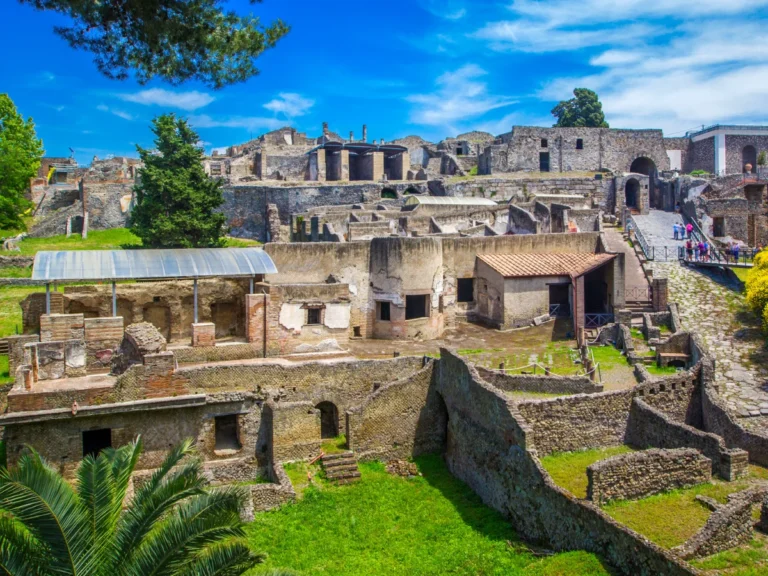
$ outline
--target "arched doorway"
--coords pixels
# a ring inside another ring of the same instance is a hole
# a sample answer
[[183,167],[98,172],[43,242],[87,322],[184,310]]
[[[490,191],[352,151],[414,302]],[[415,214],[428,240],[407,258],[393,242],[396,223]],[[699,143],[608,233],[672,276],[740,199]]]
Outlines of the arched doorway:
[[743,148],[742,153],[742,172],[746,172],[746,165],[750,164],[752,168],[751,169],[752,172],[756,171],[757,165],[757,152],[755,147],[751,145],[748,145]]
[[640,184],[638,180],[634,178],[631,178],[626,181],[625,188],[625,204],[628,208],[639,209]]
[[339,433],[339,426],[338,409],[334,403],[326,401],[322,401],[314,407],[320,411],[321,423],[321,438],[335,438]]
[[384,199],[397,199],[397,192],[392,188],[384,188],[381,192],[381,198]]
[[633,161],[630,167],[630,172],[635,173],[643,174],[651,177],[655,176],[656,172],[656,166],[654,162],[650,158],[646,157],[639,157]]

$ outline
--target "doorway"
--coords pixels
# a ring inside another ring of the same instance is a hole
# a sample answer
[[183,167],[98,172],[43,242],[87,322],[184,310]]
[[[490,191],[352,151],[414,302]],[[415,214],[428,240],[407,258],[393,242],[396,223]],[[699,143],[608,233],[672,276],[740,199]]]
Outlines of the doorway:
[[338,436],[339,428],[338,409],[334,403],[326,401],[322,401],[314,407],[320,411],[321,425],[321,438],[334,438]]
[[539,158],[540,164],[540,172],[550,172],[550,152],[540,152]]

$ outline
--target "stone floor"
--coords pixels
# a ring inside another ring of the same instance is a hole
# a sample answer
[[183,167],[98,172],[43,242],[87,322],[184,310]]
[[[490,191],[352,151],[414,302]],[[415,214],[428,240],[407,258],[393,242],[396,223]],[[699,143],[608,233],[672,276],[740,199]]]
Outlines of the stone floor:
[[634,215],[633,218],[638,227],[642,232],[644,237],[650,246],[654,247],[654,253],[658,260],[673,260],[677,259],[677,249],[685,244],[683,239],[675,241],[673,227],[675,222],[682,224],[683,220],[679,214],[657,210],[651,210],[648,215]]
[[[629,294],[634,287],[637,295],[641,289],[647,289],[648,284],[639,261],[636,257],[634,250],[624,238],[622,233],[618,229],[611,227],[606,227],[604,230],[605,237],[608,250],[612,252],[619,252],[625,254],[625,289]],[[647,297],[641,298],[636,295],[632,300],[647,300]]]
[[[757,431],[768,432],[768,357],[759,319],[749,311],[739,287],[715,269],[700,270],[682,266],[676,261],[650,263],[655,276],[666,275],[669,280],[670,301],[677,302],[683,327],[700,334],[716,362],[715,380],[732,414],[740,418],[741,425]],[[652,210],[650,215],[634,218],[649,243],[655,247],[676,245],[672,235],[672,224],[681,218],[676,214]]]

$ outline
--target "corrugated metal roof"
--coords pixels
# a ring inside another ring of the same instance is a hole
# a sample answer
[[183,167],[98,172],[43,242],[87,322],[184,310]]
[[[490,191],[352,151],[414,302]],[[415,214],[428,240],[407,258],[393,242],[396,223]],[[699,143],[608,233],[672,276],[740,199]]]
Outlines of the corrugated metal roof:
[[483,198],[465,197],[409,195],[404,205],[416,205],[420,204],[441,205],[456,205],[479,206],[497,206],[498,204],[492,200]]
[[477,258],[484,262],[504,277],[567,276],[578,277],[615,258],[616,254],[594,253],[530,253],[526,254],[478,254]]
[[277,269],[269,255],[260,248],[204,248],[200,249],[153,249],[86,251],[42,251],[37,253],[34,261],[32,279],[50,281],[116,280],[137,279],[154,280],[169,279],[217,277],[251,277],[255,275],[276,273]]

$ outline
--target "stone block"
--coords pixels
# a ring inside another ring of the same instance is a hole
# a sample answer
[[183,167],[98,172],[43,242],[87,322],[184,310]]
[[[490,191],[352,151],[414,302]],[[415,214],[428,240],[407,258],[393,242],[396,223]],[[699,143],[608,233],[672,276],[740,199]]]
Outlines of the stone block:
[[18,367],[24,364],[28,364],[32,361],[27,351],[25,355],[25,345],[27,344],[39,342],[39,336],[35,335],[18,335],[6,337],[9,349],[9,374],[14,375]]
[[210,322],[204,323],[192,323],[192,347],[206,347],[215,346],[215,324]]
[[83,314],[44,314],[40,316],[40,338],[41,342],[50,342],[84,338],[84,318]]
[[748,476],[749,472],[749,453],[741,449],[728,449],[721,452],[720,457],[720,466],[718,472],[725,480],[731,481]]
[[43,342],[33,345],[36,351],[33,355],[33,361],[36,366],[36,380],[48,380],[64,378],[66,374],[65,355],[65,342],[58,341],[56,342]]
[[64,356],[66,377],[70,377],[81,376],[85,375],[86,365],[86,348],[84,340],[69,340],[64,342]]

